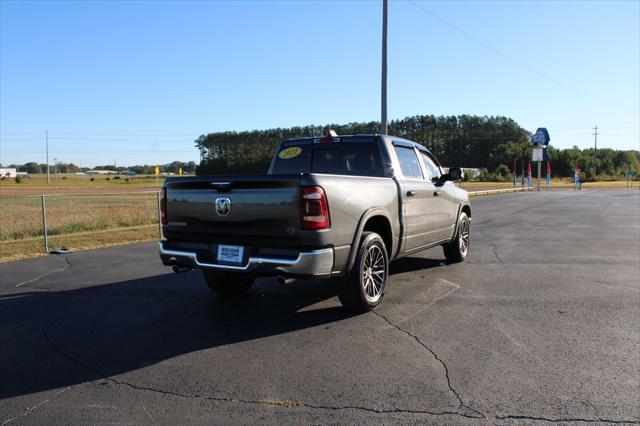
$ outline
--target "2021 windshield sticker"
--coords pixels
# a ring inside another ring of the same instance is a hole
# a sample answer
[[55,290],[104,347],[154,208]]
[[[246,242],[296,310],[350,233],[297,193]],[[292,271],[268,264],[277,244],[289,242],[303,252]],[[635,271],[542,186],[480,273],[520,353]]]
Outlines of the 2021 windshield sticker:
[[279,158],[284,159],[291,159],[297,157],[302,151],[303,150],[299,147],[288,147],[280,152],[278,155]]

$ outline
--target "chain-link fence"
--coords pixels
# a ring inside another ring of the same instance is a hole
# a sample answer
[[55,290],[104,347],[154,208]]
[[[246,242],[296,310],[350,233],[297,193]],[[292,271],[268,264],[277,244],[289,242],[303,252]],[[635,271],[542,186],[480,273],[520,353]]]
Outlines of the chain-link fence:
[[161,227],[159,221],[159,193],[154,191],[141,193],[106,193],[27,196],[0,196],[0,258],[18,258],[41,253],[48,253],[51,249],[63,248],[71,250],[134,241],[161,238]]

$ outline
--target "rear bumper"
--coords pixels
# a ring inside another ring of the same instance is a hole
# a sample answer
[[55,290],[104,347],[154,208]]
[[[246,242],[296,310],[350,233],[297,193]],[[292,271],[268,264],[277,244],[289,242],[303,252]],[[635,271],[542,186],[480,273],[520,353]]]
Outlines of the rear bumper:
[[330,277],[334,261],[334,249],[328,248],[319,250],[300,252],[296,259],[272,257],[249,257],[246,265],[233,265],[202,262],[198,260],[198,256],[195,252],[171,249],[165,249],[163,242],[159,242],[159,251],[162,262],[166,265],[192,268],[251,273],[263,275],[278,275],[308,277]]

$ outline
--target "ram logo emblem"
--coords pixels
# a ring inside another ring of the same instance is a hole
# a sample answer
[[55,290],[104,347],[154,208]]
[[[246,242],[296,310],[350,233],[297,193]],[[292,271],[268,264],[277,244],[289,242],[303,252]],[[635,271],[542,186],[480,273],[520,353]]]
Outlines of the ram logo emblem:
[[221,216],[228,216],[231,210],[231,202],[230,198],[226,197],[218,197],[215,201],[215,207],[217,214]]

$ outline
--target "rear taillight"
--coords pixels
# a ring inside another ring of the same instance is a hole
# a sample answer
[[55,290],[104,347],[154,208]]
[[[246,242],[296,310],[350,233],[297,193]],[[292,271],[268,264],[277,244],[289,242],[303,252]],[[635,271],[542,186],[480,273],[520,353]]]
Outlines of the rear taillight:
[[167,197],[166,188],[162,187],[160,194],[160,205],[161,221],[162,225],[167,225],[168,223],[167,212]]
[[319,230],[329,228],[330,224],[330,216],[325,191],[320,187],[314,186],[312,187],[303,187],[301,197],[301,226],[302,230]]

